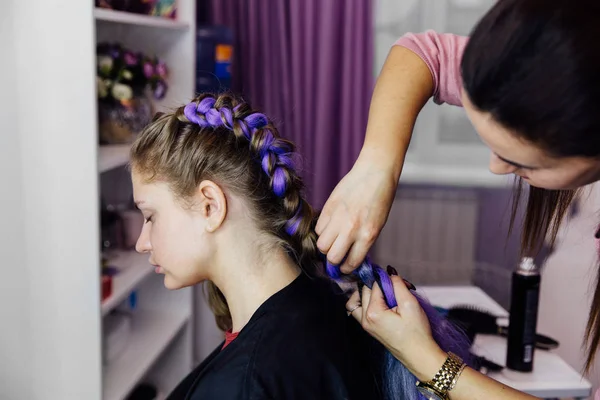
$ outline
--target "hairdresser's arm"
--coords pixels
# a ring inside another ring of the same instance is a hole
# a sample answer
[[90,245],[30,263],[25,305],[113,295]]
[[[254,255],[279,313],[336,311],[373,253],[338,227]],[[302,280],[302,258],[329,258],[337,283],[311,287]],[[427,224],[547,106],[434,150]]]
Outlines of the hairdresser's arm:
[[[396,276],[392,276],[395,294],[399,306],[391,310],[387,307],[381,291],[376,283],[372,291],[365,286],[362,295],[362,306],[356,309],[352,314],[372,336],[380,342],[421,381],[428,381],[432,379],[442,366],[447,356],[432,338],[430,326],[427,317],[414,295],[410,293],[402,279]],[[450,400],[529,400],[537,398],[511,388],[484,375],[470,368],[465,368],[460,376],[454,389],[449,392]],[[351,310],[361,300],[356,292],[348,302],[347,308]]]
[[344,261],[340,268],[346,273],[350,272],[360,264],[379,234],[388,217],[416,119],[425,104],[432,97],[437,104],[445,103],[461,106],[460,60],[467,42],[466,37],[449,34],[440,34],[429,31],[421,34],[408,34],[400,38],[391,49],[376,84],[370,106],[365,140],[360,154],[353,168],[338,184],[326,203],[316,226],[316,231],[319,236],[317,245],[331,263],[338,265]]
[[393,46],[377,80],[371,102],[364,144],[359,156],[352,169],[338,184],[327,201],[318,220],[316,231],[319,236],[317,245],[322,252],[326,254],[329,261],[338,266],[347,254],[347,258],[341,268],[343,272],[349,272],[359,265],[376,239],[386,220],[390,210],[416,119],[421,109],[433,93],[433,83],[432,76],[427,66],[421,58],[409,49],[399,46]]

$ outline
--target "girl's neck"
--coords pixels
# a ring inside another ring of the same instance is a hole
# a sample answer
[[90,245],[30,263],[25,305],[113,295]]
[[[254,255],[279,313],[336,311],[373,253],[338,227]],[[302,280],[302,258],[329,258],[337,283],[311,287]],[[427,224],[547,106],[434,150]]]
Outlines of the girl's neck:
[[232,316],[232,332],[239,332],[248,322],[257,309],[270,297],[288,285],[298,277],[301,271],[299,267],[286,253],[281,247],[266,249],[251,243],[245,247],[243,240],[238,240],[234,250],[224,252],[215,268],[216,272],[211,278],[214,284],[221,290],[225,297]]

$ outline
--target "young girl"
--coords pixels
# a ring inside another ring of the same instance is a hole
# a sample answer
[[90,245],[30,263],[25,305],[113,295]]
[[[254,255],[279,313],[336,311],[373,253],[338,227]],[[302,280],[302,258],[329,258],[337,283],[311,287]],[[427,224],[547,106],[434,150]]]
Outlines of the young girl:
[[[255,112],[245,103],[229,95],[203,95],[171,114],[159,114],[137,139],[130,152],[135,201],[146,220],[137,243],[137,251],[148,253],[157,273],[164,274],[164,285],[171,290],[207,281],[210,289],[209,299],[219,326],[226,331],[226,340],[174,390],[168,399],[375,399],[383,397],[382,379],[393,379],[412,384],[403,387],[400,398],[417,398],[414,378],[398,363],[385,366],[383,348],[366,334],[345,309],[346,297],[338,286],[324,275],[323,257],[317,250],[314,230],[315,212],[302,196],[303,184],[295,169],[294,146],[281,137],[265,115]],[[355,276],[371,288],[376,281],[390,292],[389,275],[366,261]],[[454,332],[449,325],[434,321],[434,336],[443,337]],[[461,351],[460,336],[448,350]],[[339,278],[339,270],[329,265],[329,274]]]

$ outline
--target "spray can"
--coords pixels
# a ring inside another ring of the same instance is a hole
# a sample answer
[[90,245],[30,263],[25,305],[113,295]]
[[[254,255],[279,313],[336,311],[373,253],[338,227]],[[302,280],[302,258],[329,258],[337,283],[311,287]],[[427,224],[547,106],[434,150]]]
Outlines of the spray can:
[[539,268],[535,264],[533,259],[529,257],[523,257],[516,271],[513,272],[512,279],[511,298],[509,322],[506,367],[513,370],[524,372],[529,372],[533,370],[533,365],[535,345],[539,297],[541,276]]

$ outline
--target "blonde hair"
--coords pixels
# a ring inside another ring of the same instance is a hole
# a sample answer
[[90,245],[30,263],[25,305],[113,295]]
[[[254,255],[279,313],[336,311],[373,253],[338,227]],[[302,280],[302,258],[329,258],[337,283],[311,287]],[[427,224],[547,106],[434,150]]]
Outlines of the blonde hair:
[[[322,269],[322,263],[316,245],[316,235],[314,231],[315,213],[303,196],[304,185],[294,166],[294,144],[280,137],[276,128],[266,116],[253,110],[249,104],[230,94],[202,94],[190,103],[170,113],[158,113],[154,119],[139,135],[131,149],[131,166],[149,181],[159,179],[167,183],[176,196],[184,201],[189,199],[203,180],[209,179],[244,199],[257,226],[295,258],[302,269],[309,274],[318,274]],[[231,329],[231,316],[223,293],[211,282],[207,282],[208,301],[219,327],[224,330]]]

